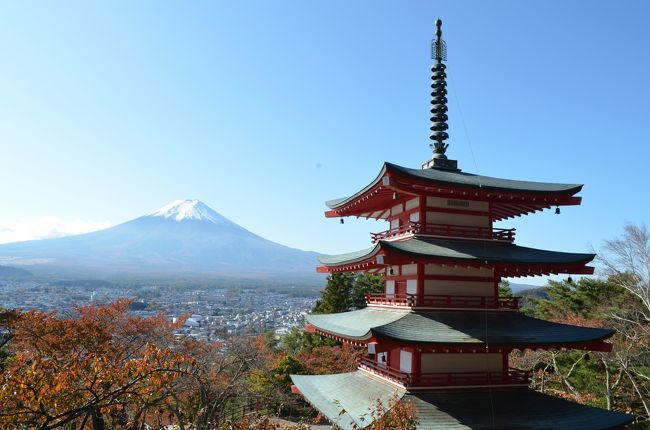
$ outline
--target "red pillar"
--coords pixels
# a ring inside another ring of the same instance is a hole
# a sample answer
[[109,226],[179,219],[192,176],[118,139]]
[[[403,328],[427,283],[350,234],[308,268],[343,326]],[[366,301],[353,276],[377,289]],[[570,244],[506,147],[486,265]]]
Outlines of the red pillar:
[[506,374],[509,368],[509,354],[511,350],[503,350],[502,355],[502,371]]
[[423,303],[424,291],[425,263],[417,263],[417,303],[419,304]]

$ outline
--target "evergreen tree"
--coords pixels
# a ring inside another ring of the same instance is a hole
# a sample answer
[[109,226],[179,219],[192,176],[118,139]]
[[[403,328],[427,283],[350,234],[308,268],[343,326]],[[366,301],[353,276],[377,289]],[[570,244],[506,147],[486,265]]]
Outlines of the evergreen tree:
[[366,307],[366,294],[373,293],[384,293],[384,283],[382,275],[368,274],[337,273],[329,276],[326,287],[321,293],[321,299],[316,302],[313,312],[322,314],[343,312]]
[[383,293],[385,289],[383,276],[379,275],[362,273],[364,274],[359,274],[355,277],[351,293],[352,294],[351,301],[352,308],[360,309],[366,307],[366,294],[372,294]]
[[351,293],[354,279],[354,275],[350,273],[335,273],[328,277],[326,288],[321,293],[321,299],[316,304],[313,313],[326,314],[344,312],[350,310],[352,302]]
[[290,374],[302,374],[304,371],[304,367],[301,362],[291,355],[284,355],[279,361],[277,365],[273,370],[273,376],[276,381],[282,385],[287,389],[289,389],[291,385],[291,381]]
[[295,355],[305,351],[312,351],[313,349],[325,346],[330,347],[336,346],[341,344],[339,341],[329,338],[324,337],[316,333],[309,333],[298,327],[293,327],[289,333],[282,337],[281,344],[282,348],[286,353]]
[[505,280],[503,280],[499,283],[498,287],[499,291],[499,297],[513,297],[513,292],[510,286],[510,285],[509,281]]
[[623,308],[634,299],[626,290],[609,280],[580,278],[577,282],[566,280],[560,282],[549,280],[549,286],[546,291],[550,299],[530,298],[537,317],[548,319],[560,319],[568,315],[575,315],[589,319],[599,319],[615,310]]

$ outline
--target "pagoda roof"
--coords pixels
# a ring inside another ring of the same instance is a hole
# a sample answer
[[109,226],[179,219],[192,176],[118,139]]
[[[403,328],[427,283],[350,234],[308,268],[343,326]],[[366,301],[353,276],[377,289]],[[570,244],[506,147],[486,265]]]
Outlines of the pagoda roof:
[[413,237],[405,240],[393,241],[380,240],[374,247],[351,253],[329,256],[320,256],[319,261],[324,265],[318,270],[324,272],[353,271],[358,268],[373,267],[384,264],[394,264],[414,258],[450,264],[466,263],[470,265],[495,266],[505,269],[504,276],[528,276],[552,273],[592,273],[594,269],[584,266],[594,258],[595,254],[559,252],[519,246],[511,243],[493,241],[467,240],[453,240],[430,238]]
[[398,342],[481,349],[487,347],[544,348],[578,347],[585,346],[601,349],[602,341],[612,336],[615,330],[608,329],[581,327],[532,318],[515,311],[481,310],[404,311],[375,308],[365,308],[358,310],[334,314],[311,314],[306,316],[307,322],[320,332],[333,337],[354,342],[364,343],[381,339]]
[[581,405],[570,401],[536,392],[526,387],[447,389],[425,392],[408,392],[362,371],[348,373],[329,375],[291,375],[292,380],[305,399],[323,413],[329,420],[345,430],[368,427],[375,418],[371,412],[379,399],[385,408],[389,407],[390,399],[409,401],[415,406],[418,418],[417,429],[480,429],[484,428],[521,429],[590,430],[614,429],[634,421],[633,415]]
[[495,201],[493,219],[503,219],[539,210],[556,205],[569,205],[580,204],[580,197],[571,197],[582,189],[583,184],[568,184],[513,180],[480,175],[457,171],[434,169],[412,169],[385,162],[376,178],[368,185],[351,196],[327,201],[326,205],[333,210],[326,212],[326,216],[347,216],[352,215],[378,218],[370,214],[377,209],[391,207],[392,191],[402,191],[414,195],[437,195],[448,196],[452,194],[454,198],[468,198]]
[[311,376],[303,375],[291,375],[291,379],[304,397],[333,423],[344,429],[363,428],[371,424],[373,420],[370,409],[378,400],[387,407],[393,399],[398,400],[404,396],[406,390],[376,378],[370,377],[364,372],[359,371],[349,373]]

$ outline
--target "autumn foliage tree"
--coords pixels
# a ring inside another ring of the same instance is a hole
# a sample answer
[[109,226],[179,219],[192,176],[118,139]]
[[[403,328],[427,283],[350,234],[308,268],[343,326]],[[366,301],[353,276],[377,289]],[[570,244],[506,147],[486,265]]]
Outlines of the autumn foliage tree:
[[162,316],[141,319],[127,313],[128,301],[122,300],[107,306],[89,306],[77,308],[77,314],[68,318],[62,318],[54,314],[35,311],[20,313],[13,312],[12,317],[3,319],[3,330],[11,335],[0,383],[0,422],[11,427],[25,426],[43,429],[52,429],[76,422],[80,429],[90,423],[94,429],[134,425],[140,422],[163,401],[166,394],[162,388],[170,384],[192,365],[192,359],[175,351],[172,345],[173,325]]

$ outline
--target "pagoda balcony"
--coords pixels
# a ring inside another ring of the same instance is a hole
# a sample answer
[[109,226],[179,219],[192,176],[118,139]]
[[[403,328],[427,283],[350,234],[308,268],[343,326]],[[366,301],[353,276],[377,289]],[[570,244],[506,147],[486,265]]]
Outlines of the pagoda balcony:
[[485,227],[463,226],[430,223],[422,224],[415,222],[411,222],[408,224],[377,233],[371,233],[372,242],[374,243],[379,240],[394,239],[416,235],[471,239],[493,240],[507,242],[514,242],[515,229],[505,229]]
[[530,381],[530,372],[512,368],[505,372],[446,372],[411,374],[378,363],[369,357],[363,357],[360,362],[359,368],[368,372],[390,380],[407,388],[451,387],[472,386],[529,385]]
[[368,305],[398,306],[412,308],[461,308],[490,309],[519,309],[521,297],[470,296],[456,295],[424,295],[420,296],[412,294],[366,294],[366,301]]

